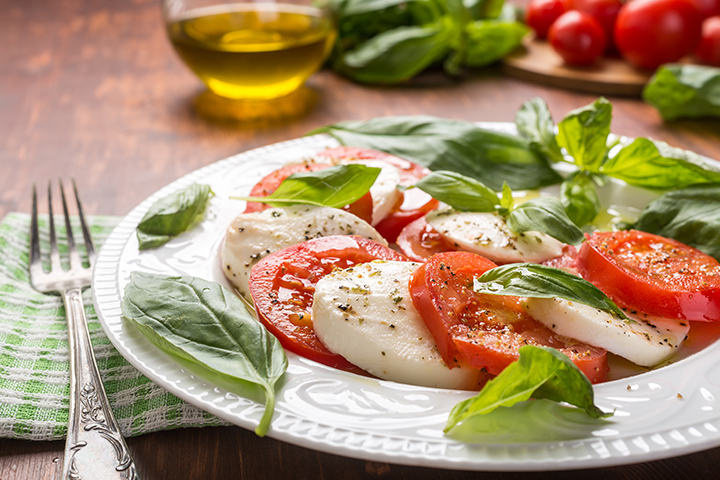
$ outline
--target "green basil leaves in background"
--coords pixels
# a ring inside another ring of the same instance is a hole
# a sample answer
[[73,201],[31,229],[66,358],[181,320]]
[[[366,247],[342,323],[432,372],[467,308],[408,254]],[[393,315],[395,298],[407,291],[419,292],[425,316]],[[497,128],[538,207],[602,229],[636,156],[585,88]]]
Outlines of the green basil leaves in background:
[[168,277],[152,274],[133,272],[126,288],[122,304],[122,314],[138,328],[148,340],[163,350],[214,371],[229,379],[249,382],[260,386],[265,391],[266,409],[255,432],[262,437],[267,432],[273,414],[275,402],[275,385],[287,368],[288,362],[279,341],[249,314],[241,300],[232,292],[215,283],[192,277]]
[[720,68],[695,65],[668,64],[659,68],[643,90],[643,97],[645,101],[657,108],[664,120],[670,121],[680,118],[720,117]]
[[155,202],[142,219],[137,228],[137,236],[139,243],[139,249],[153,248],[165,244],[173,237],[178,235],[186,230],[204,214],[210,196],[212,192],[208,185],[193,184]]
[[285,179],[271,195],[264,197],[230,197],[234,199],[265,203],[275,207],[303,204],[340,208],[354,202],[366,194],[377,178],[380,173],[381,169],[360,164],[347,164],[316,171],[295,173]]
[[[579,408],[590,418],[599,419],[612,415],[605,413],[594,404],[594,393],[590,381],[570,360],[567,356],[552,348],[527,345],[519,348],[519,359],[507,367],[496,377],[488,382],[476,396],[459,403],[452,409],[444,430],[449,436],[454,436],[454,430],[461,424],[481,415],[487,415],[501,407],[509,407],[532,398],[550,400],[554,402],[564,402]],[[524,423],[516,418],[518,424]]]

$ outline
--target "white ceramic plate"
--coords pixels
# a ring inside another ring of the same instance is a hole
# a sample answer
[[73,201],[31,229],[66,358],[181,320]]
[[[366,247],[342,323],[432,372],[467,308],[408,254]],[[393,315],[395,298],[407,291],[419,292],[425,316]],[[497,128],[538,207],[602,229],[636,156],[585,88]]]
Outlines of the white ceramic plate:
[[[602,408],[616,413],[607,423],[580,425],[559,418],[551,424],[538,425],[535,431],[542,432],[535,443],[516,443],[498,438],[489,443],[460,443],[444,436],[442,430],[451,408],[472,393],[412,386],[356,376],[289,354],[290,365],[277,394],[277,406],[268,436],[329,453],[377,461],[455,469],[482,470],[556,470],[598,467],[639,462],[684,454],[720,445],[720,352],[720,344],[705,346],[698,342],[670,365],[641,375],[618,366],[615,376],[636,375],[595,386],[596,403]],[[256,387],[231,384],[207,371],[173,358],[159,350],[123,319],[119,305],[131,271],[192,275],[227,284],[219,267],[218,248],[227,225],[244,207],[244,202],[228,199],[230,195],[246,194],[260,178],[287,161],[310,155],[337,142],[328,136],[312,136],[253,150],[207,166],[174,182],[147,199],[122,220],[106,242],[96,264],[93,286],[95,307],[106,333],[119,352],[148,377],[179,397],[219,417],[247,429],[255,429],[263,411],[262,394]],[[134,232],[141,218],[154,201],[194,182],[210,184],[216,194],[202,223],[160,248],[139,252]],[[600,192],[606,203],[643,207],[651,198],[646,192],[612,183]],[[486,124],[482,126],[512,132],[511,124]]]

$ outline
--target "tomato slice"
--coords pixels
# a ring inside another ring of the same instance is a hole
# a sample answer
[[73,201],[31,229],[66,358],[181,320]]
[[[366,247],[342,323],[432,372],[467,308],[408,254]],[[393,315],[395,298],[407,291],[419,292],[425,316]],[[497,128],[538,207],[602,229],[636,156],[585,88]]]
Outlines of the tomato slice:
[[408,261],[406,257],[378,243],[361,237],[349,236],[329,236],[315,239],[280,250],[265,257],[252,268],[249,281],[249,289],[254,301],[258,318],[281,343],[284,348],[307,358],[329,366],[351,371],[360,371],[341,356],[327,349],[315,334],[312,322],[312,305],[315,286],[320,279],[337,268],[344,269],[357,264],[378,260]]
[[675,240],[644,232],[631,230],[618,232],[597,232],[591,236],[587,234],[587,240],[579,249],[576,266],[581,276],[599,288],[621,306],[645,313],[664,317],[700,321],[720,321],[720,263],[712,257]]
[[424,216],[407,225],[401,232],[397,239],[397,244],[403,254],[404,254],[413,261],[424,262],[437,253],[458,250],[455,246],[447,240],[431,226],[426,221]]
[[331,159],[337,163],[341,161],[366,160],[379,160],[394,166],[399,169],[400,177],[400,184],[404,186],[410,186],[420,179],[432,172],[430,170],[415,163],[390,154],[372,149],[364,148],[342,146],[324,150],[317,154],[317,156]]
[[604,381],[607,375],[607,351],[557,335],[542,324],[529,317],[520,305],[517,297],[478,294],[472,289],[474,279],[497,265],[484,257],[468,252],[446,252],[436,254],[415,272],[410,282],[410,291],[415,305],[433,335],[440,353],[447,364],[452,367],[460,356],[473,367],[486,370],[491,374],[497,375],[508,365],[517,359],[519,347],[527,344],[549,346],[557,349],[567,355],[593,383]]

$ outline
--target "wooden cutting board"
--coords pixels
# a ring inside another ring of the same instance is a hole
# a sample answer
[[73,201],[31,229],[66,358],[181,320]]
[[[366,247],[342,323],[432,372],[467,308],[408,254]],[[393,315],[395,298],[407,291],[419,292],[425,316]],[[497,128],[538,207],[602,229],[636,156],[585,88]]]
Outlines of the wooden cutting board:
[[552,86],[595,94],[621,96],[640,97],[644,86],[651,77],[653,72],[637,69],[618,57],[603,57],[599,59],[592,65],[584,67],[575,67],[566,65],[560,56],[556,54],[548,42],[532,38],[524,41],[524,46],[503,59],[503,66],[505,73],[517,78]]

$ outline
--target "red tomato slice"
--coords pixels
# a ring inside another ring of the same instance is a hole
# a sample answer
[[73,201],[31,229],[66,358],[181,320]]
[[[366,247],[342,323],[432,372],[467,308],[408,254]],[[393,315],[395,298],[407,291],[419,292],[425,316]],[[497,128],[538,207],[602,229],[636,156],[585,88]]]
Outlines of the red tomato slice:
[[486,370],[492,374],[498,374],[508,365],[517,359],[519,347],[528,344],[549,346],[557,349],[567,355],[593,383],[604,381],[607,375],[607,356],[605,350],[594,347],[559,336],[543,325],[529,317],[519,304],[519,299],[514,297],[479,294],[472,289],[474,279],[497,265],[486,258],[468,252],[447,252],[435,255],[415,272],[410,282],[410,291],[415,305],[433,335],[440,353],[447,364],[452,367],[459,356],[473,367]]
[[379,160],[395,166],[399,171],[401,180],[400,184],[404,186],[410,186],[420,179],[432,172],[428,169],[408,160],[383,152],[372,149],[342,146],[321,151],[317,156],[331,159],[335,161],[370,160]]
[[330,351],[324,346],[314,332],[312,320],[312,305],[315,286],[319,280],[336,268],[342,269],[379,259],[384,260],[407,261],[406,257],[378,243],[361,237],[349,236],[329,236],[315,239],[280,250],[265,257],[252,268],[249,283],[249,288],[254,301],[258,318],[280,342],[283,348],[320,363],[333,367],[351,371],[360,370],[341,356]]
[[677,241],[649,233],[631,230],[619,232],[598,232],[588,237],[579,250],[576,265],[581,276],[599,288],[621,306],[662,317],[701,321],[720,321],[720,263],[710,256]]
[[458,250],[453,244],[444,239],[444,237],[428,224],[424,216],[407,225],[401,232],[397,239],[397,244],[403,254],[404,254],[413,261],[424,262],[437,253]]

